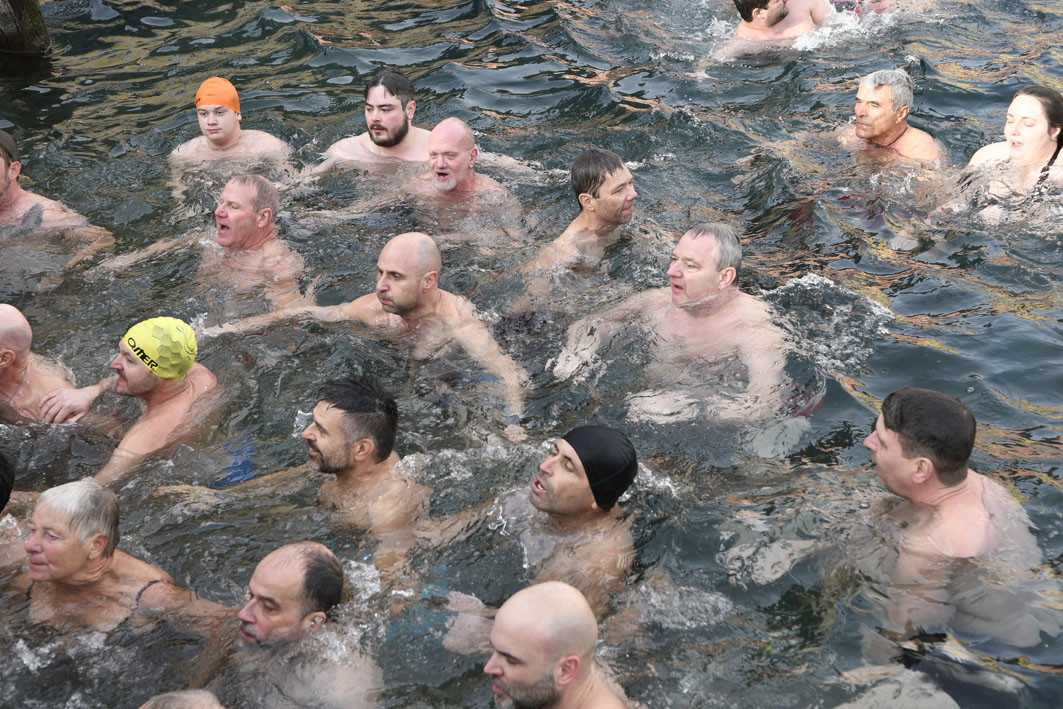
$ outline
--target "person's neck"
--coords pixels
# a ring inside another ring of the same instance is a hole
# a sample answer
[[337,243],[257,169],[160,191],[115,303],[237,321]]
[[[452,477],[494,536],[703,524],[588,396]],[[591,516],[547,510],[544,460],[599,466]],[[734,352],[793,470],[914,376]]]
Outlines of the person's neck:
[[890,131],[876,140],[870,142],[875,146],[881,148],[890,148],[894,146],[908,130],[909,126],[906,120],[898,124]]
[[1056,145],[1051,145],[1047,150],[1040,153],[1034,157],[1024,161],[1015,163],[1024,167],[1039,170],[1047,166],[1056,150]]
[[242,128],[237,127],[232,136],[226,143],[222,144],[208,140],[213,150],[223,152],[236,146],[239,142],[242,135]]
[[573,235],[575,237],[582,235],[591,235],[598,241],[611,241],[615,240],[615,233],[619,225],[611,222],[606,222],[598,218],[596,213],[585,210],[581,210],[580,214],[576,217],[575,222],[576,229]]
[[110,556],[102,557],[94,561],[87,562],[85,566],[68,579],[53,582],[57,591],[64,594],[73,595],[84,595],[89,589],[102,585],[113,567],[116,559],[117,551]]
[[[27,193],[21,187],[16,178],[12,183],[2,200],[0,200],[0,214],[14,207],[23,197]],[[1,166],[3,161],[0,161]]]
[[431,292],[426,296],[422,300],[415,309],[401,316],[404,322],[408,325],[413,326],[419,321],[436,313],[441,296],[438,286],[432,288]]
[[140,397],[146,404],[148,411],[161,406],[168,402],[186,394],[192,392],[192,386],[187,372],[185,378],[181,380],[163,380],[156,388]]
[[712,317],[720,312],[738,296],[740,292],[736,286],[732,284],[722,291],[710,297],[694,303],[677,306],[680,311],[692,318],[698,319]]
[[341,489],[360,489],[390,478],[400,459],[394,450],[387,458],[380,462],[370,461],[352,466],[336,473],[336,484]]
[[584,512],[564,515],[547,513],[546,517],[543,521],[543,527],[544,531],[562,534],[577,532],[586,533],[603,524],[612,517],[611,511],[591,508]]
[[966,497],[976,493],[976,474],[968,469],[966,478],[958,484],[950,486],[946,486],[938,482],[935,474],[935,483],[931,486],[912,497],[912,501],[941,510],[947,509],[963,501]]
[[266,229],[253,240],[240,247],[239,251],[255,251],[261,248],[272,239],[276,237],[276,230],[275,225],[271,223]]
[[30,359],[27,355],[22,360],[13,362],[11,366],[4,369],[0,374],[0,401],[11,403],[21,388],[28,374],[30,366]]

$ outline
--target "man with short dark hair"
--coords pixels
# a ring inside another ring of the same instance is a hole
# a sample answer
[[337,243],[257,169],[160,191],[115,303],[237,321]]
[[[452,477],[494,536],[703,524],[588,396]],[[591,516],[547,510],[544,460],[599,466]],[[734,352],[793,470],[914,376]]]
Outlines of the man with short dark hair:
[[742,49],[741,42],[769,43],[787,43],[793,39],[810,33],[824,22],[827,16],[834,11],[827,0],[733,0],[741,19],[735,31],[734,40],[722,52],[727,53],[736,53]]
[[4,248],[10,249],[18,247],[13,241],[14,237],[33,238],[44,232],[58,233],[88,245],[76,252],[73,257],[65,266],[69,269],[81,261],[92,257],[97,251],[114,243],[114,237],[109,231],[89,224],[87,218],[73,211],[61,203],[22,189],[18,181],[22,170],[22,164],[17,143],[10,134],[0,129],[0,209],[0,235],[8,240]]
[[416,109],[413,84],[402,74],[392,69],[385,69],[373,76],[367,84],[364,91],[367,131],[359,135],[343,139],[330,146],[323,155],[324,161],[312,170],[316,175],[335,168],[354,167],[370,164],[395,161],[427,162],[429,131],[411,125]]
[[279,195],[273,183],[260,175],[242,174],[234,177],[226,183],[214,213],[216,227],[212,240],[199,232],[155,243],[145,249],[111,258],[99,265],[104,268],[122,269],[167,251],[197,245],[204,249],[196,279],[215,288],[227,288],[232,296],[223,303],[221,319],[226,320],[312,302],[303,298],[297,280],[304,267],[303,258],[277,235],[276,217],[279,206]]
[[595,660],[598,631],[595,615],[582,594],[570,585],[558,582],[547,582],[528,587],[511,596],[499,609],[490,635],[491,655],[483,670],[492,678],[495,706],[504,709],[538,708],[545,709],[624,709],[627,705],[609,686]]
[[[1024,570],[1037,563],[1041,555],[1029,530],[1029,520],[1025,512],[1000,484],[967,468],[975,440],[976,424],[971,410],[957,398],[931,390],[905,387],[886,396],[872,432],[864,439],[881,484],[897,498],[886,503],[880,515],[897,523],[900,551],[892,573],[890,598],[887,607],[889,625],[907,638],[922,627],[928,627],[957,609],[946,603],[954,560],[982,559]],[[973,609],[981,617],[1004,610],[1004,604]]]
[[858,88],[854,110],[855,122],[853,127],[840,129],[839,140],[844,144],[883,149],[900,157],[917,160],[939,167],[943,159],[942,150],[932,136],[908,123],[913,96],[914,85],[909,75],[901,69],[876,71],[862,78]]
[[536,271],[548,268],[563,268],[575,270],[589,270],[597,267],[609,247],[618,240],[617,228],[631,220],[635,200],[637,196],[632,175],[619,156],[610,150],[589,149],[577,156],[571,169],[571,183],[580,209],[579,213],[557,239],[538,253],[536,257],[522,267],[521,271]]
[[[675,247],[667,274],[671,286],[639,293],[605,312],[581,319],[570,327],[568,340],[554,367],[554,375],[564,380],[584,366],[625,327],[633,324],[643,326],[651,333],[656,365],[648,368],[647,379],[663,382],[662,390],[636,393],[629,397],[630,413],[645,418],[693,419],[704,403],[707,416],[744,422],[778,416],[782,406],[786,348],[781,330],[772,322],[772,311],[766,302],[738,290],[737,277],[741,262],[741,245],[736,230],[722,224],[700,224],[687,231]],[[737,393],[715,392],[693,396],[688,386],[686,391],[671,388],[672,381],[716,377],[736,359],[744,368],[744,372],[729,368],[731,382],[737,380],[743,389]]]

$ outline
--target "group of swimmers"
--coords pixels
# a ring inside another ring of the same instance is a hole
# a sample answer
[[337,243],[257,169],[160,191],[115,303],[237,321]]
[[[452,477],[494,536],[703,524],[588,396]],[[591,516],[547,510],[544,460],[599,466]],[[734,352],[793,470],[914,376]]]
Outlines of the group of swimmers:
[[[25,597],[30,620],[66,631],[114,629],[123,623],[161,618],[196,629],[233,614],[231,609],[195,597],[164,571],[119,551],[119,499],[107,486],[134,473],[146,458],[187,439],[216,403],[218,378],[197,360],[197,335],[185,321],[161,315],[133,324],[119,341],[109,376],[79,389],[62,368],[32,352],[32,328],[18,308],[0,304],[0,416],[6,421],[89,422],[94,401],[106,392],[138,398],[144,408],[95,477],[15,497],[30,518],[3,541],[4,580]],[[452,593],[448,599],[455,613],[442,642],[454,652],[485,652],[497,705],[508,707],[621,707],[625,699],[594,662],[598,623],[633,568],[631,521],[617,505],[638,474],[634,445],[616,427],[580,426],[558,439],[524,495],[511,496],[510,505],[530,505],[532,529],[562,542],[532,561],[536,584],[516,594],[494,613],[473,596]],[[394,341],[422,360],[460,347],[500,382],[508,437],[521,441],[526,372],[498,344],[467,299],[438,287],[443,260],[435,239],[421,232],[398,234],[380,249],[375,291],[341,305],[319,306],[298,287],[304,260],[277,234],[278,188],[259,174],[238,174],[226,183],[214,213],[215,233],[186,235],[98,262],[95,269],[123,269],[173,249],[196,247],[203,252],[198,279],[227,286],[230,298],[252,304],[199,334],[260,330],[272,323],[304,319],[349,322],[361,332]],[[553,374],[563,380],[573,376],[634,321],[653,331],[658,371],[646,372],[660,387],[630,394],[629,409],[654,413],[686,407],[708,417],[755,423],[786,416],[785,339],[765,301],[737,289],[742,243],[735,229],[716,223],[693,226],[674,244],[666,288],[647,291],[572,324],[565,348],[553,359]],[[938,575],[940,560],[979,559],[1007,552],[1023,567],[1037,562],[1026,514],[998,483],[967,468],[975,437],[974,414],[958,399],[936,392],[906,387],[888,396],[866,443],[883,486],[898,499],[883,512],[906,530],[886,623],[903,638],[934,622],[932,604],[913,602],[916,589]],[[407,556],[414,545],[448,543],[488,511],[476,509],[444,519],[428,515],[432,491],[415,479],[396,454],[397,408],[393,397],[369,376],[325,382],[303,437],[312,474],[300,469],[250,481],[228,494],[261,495],[282,485],[317,485],[319,503],[335,512],[337,524],[368,534],[375,542],[374,563],[386,584],[407,584]],[[469,125],[450,117],[430,131],[411,125],[417,107],[412,84],[397,71],[384,70],[365,86],[367,132],[335,143],[306,177],[352,168],[369,171],[405,162],[418,169],[400,188],[413,199],[442,209],[495,212],[511,209],[516,200],[502,184],[475,171],[479,152]],[[323,629],[343,594],[343,568],[331,550],[315,542],[296,541],[268,554],[254,570],[239,618],[239,641],[248,648],[292,641]],[[591,148],[574,159],[570,179],[580,211],[561,235],[520,268],[529,278],[519,306],[527,309],[550,290],[554,271],[594,273],[633,215],[637,196],[631,171],[614,152]],[[1048,88],[1030,86],[1017,93],[1008,111],[1005,141],[978,150],[970,166],[991,168],[1012,193],[1063,182],[1055,161],[1063,141],[1063,97]],[[178,173],[215,164],[286,163],[291,152],[284,142],[262,131],[242,129],[239,96],[229,81],[216,77],[204,81],[195,96],[201,135],[175,149],[169,161]],[[839,131],[840,142],[936,168],[945,162],[943,149],[926,133],[908,125],[913,82],[902,70],[886,70],[864,77],[857,90],[854,127]],[[66,266],[72,268],[114,245],[113,237],[62,205],[19,188],[20,154],[14,138],[0,130],[0,228],[67,231],[83,244]],[[784,0],[735,0],[743,19],[739,38],[758,40],[773,27],[790,37],[818,24],[822,0],[801,4]],[[668,386],[669,372],[690,363],[739,361],[743,390],[685,402]],[[379,670],[370,657],[360,657],[341,671],[323,671],[318,705],[368,706],[380,689]]]

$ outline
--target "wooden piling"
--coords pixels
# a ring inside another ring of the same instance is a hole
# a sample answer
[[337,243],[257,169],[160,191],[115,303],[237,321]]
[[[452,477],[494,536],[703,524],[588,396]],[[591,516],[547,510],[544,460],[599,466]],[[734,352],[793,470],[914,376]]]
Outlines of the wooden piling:
[[42,57],[50,52],[51,44],[41,9],[39,0],[0,0],[0,63],[11,69],[10,63],[17,57]]

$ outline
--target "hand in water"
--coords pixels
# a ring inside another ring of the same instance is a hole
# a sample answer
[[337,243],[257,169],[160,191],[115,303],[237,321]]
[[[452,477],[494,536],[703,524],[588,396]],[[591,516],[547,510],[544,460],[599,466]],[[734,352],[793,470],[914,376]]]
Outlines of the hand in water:
[[96,397],[90,386],[84,389],[66,388],[58,389],[48,393],[42,400],[41,407],[41,422],[50,423],[76,422],[88,411]]

